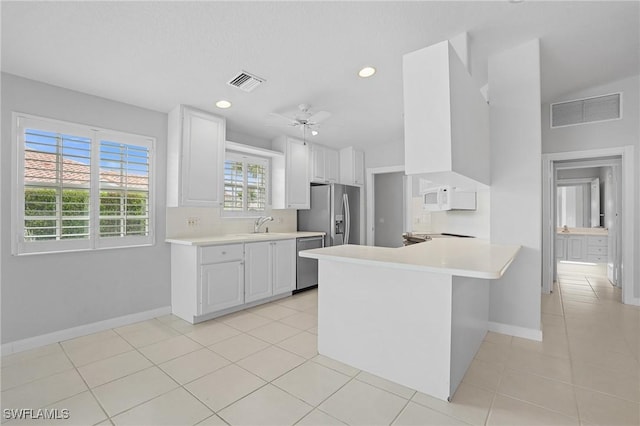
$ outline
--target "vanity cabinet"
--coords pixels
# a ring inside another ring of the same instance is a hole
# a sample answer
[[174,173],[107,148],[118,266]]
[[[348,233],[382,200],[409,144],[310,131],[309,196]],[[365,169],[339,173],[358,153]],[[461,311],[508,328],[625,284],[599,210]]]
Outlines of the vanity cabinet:
[[167,207],[216,207],[221,205],[223,177],[226,124],[225,119],[184,105],[179,105],[170,112],[168,118],[167,163]]
[[608,236],[587,236],[587,261],[597,263],[608,263]]
[[246,303],[295,290],[295,261],[296,257],[295,246],[295,240],[280,240],[278,241],[270,241],[250,243],[245,244],[245,303]]
[[567,246],[567,256],[566,260],[571,261],[575,261],[580,262],[585,260],[586,256],[586,237],[582,235],[574,235],[572,236],[568,236],[566,244]]
[[339,167],[340,161],[339,156],[339,152],[321,145],[313,144],[311,147],[310,166],[311,170],[311,181],[318,183],[334,183],[339,181]]
[[557,260],[562,260],[578,262],[605,263],[608,261],[608,236],[604,235],[592,235],[570,234],[565,234],[557,233],[556,238],[555,252]]
[[286,136],[282,136],[272,141],[272,146],[274,150],[284,153],[284,157],[279,159],[273,158],[273,164],[274,170],[272,176],[272,207],[276,209],[310,209],[310,190],[309,147],[303,141]]
[[348,147],[340,150],[340,158],[339,162],[340,166],[340,183],[350,185],[356,185],[360,186],[364,185],[365,177],[364,156],[364,152],[353,147]]
[[583,261],[586,257],[586,239],[584,235],[570,235],[556,234],[556,256],[557,260],[578,261]]

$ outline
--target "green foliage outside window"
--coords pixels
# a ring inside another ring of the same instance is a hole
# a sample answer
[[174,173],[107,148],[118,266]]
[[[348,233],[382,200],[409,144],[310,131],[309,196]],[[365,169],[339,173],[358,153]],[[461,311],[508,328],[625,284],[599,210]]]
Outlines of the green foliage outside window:
[[[47,240],[81,238],[89,238],[89,223],[90,195],[89,190],[79,189],[63,189],[60,202],[57,198],[60,190],[52,188],[25,188],[25,238],[31,240]],[[148,235],[147,202],[147,194],[131,192],[125,194],[117,191],[100,191],[100,236]],[[58,208],[61,204],[61,214],[58,218]]]

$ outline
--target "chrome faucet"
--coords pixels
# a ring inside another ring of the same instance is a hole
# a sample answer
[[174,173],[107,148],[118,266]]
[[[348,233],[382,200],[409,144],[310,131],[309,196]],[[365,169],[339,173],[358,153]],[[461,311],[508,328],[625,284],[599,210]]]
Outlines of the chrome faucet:
[[259,229],[264,223],[275,220],[274,219],[274,218],[270,216],[266,217],[260,217],[255,221],[254,226],[254,233],[258,233],[260,232]]

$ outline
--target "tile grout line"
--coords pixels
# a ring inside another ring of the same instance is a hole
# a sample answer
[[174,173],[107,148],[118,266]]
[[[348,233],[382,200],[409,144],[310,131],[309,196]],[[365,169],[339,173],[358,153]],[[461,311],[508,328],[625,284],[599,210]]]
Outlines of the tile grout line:
[[109,422],[113,424],[110,419],[110,417],[105,408],[101,402],[94,393],[93,390],[86,381],[83,375],[80,373],[79,368],[71,359],[61,342],[58,342],[63,352],[68,359],[71,364],[73,365],[74,369],[85,385],[93,398],[96,402]]

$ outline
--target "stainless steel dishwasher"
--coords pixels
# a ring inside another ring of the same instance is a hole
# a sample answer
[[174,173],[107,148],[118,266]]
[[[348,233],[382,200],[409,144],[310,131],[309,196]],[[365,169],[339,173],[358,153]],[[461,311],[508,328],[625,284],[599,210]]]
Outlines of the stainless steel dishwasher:
[[296,274],[296,292],[297,292],[310,287],[317,286],[318,282],[318,263],[317,259],[304,258],[299,256],[300,251],[305,250],[324,247],[324,236],[314,236],[312,237],[303,237],[297,238],[297,251]]

